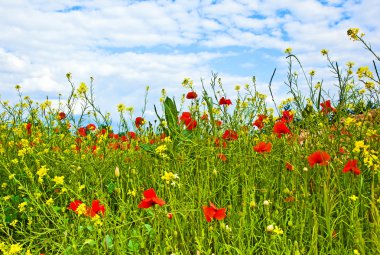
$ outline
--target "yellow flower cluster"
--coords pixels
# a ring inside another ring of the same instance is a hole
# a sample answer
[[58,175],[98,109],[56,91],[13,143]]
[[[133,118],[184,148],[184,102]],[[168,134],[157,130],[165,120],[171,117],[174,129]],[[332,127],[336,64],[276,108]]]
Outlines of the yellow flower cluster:
[[64,183],[64,178],[66,177],[62,176],[57,177],[59,176],[54,176],[53,181],[54,181],[56,185],[63,185]]
[[359,141],[355,142],[355,147],[353,150],[354,153],[359,153],[362,149],[363,155],[363,160],[365,165],[369,168],[374,168],[372,169],[377,170],[380,168],[380,164],[379,159],[377,155],[378,154],[377,151],[370,149],[369,146],[364,144],[364,141]]
[[360,79],[364,77],[373,78],[373,73],[370,71],[368,66],[361,66],[363,67],[359,67],[357,71],[358,78]]
[[347,34],[350,38],[351,39],[355,41],[359,40],[359,37],[362,37],[366,34],[362,33],[359,35],[358,35],[360,31],[360,29],[358,28],[350,28],[349,30],[348,28]]
[[168,158],[167,154],[165,153],[167,150],[167,146],[164,144],[159,146],[155,149],[155,153],[159,155],[160,156],[165,159]]
[[179,178],[178,174],[175,174],[171,172],[167,172],[165,171],[163,176],[160,178],[163,180],[168,184],[171,182],[172,182],[176,179],[180,179]]
[[41,183],[43,182],[43,178],[46,174],[47,176],[47,171],[48,171],[47,167],[45,166],[46,165],[42,166],[37,172],[38,177],[39,175],[38,182]]
[[126,106],[123,104],[121,103],[117,105],[117,108],[118,112],[122,113],[126,111]]
[[77,89],[77,93],[81,95],[86,93],[88,90],[88,89],[87,85],[83,82],[81,82],[79,88]]

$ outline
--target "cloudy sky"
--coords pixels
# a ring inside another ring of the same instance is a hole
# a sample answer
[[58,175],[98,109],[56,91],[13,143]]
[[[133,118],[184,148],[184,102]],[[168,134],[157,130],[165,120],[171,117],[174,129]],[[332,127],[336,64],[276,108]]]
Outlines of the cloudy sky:
[[[55,100],[60,92],[67,97],[70,87],[65,74],[71,71],[74,83],[89,82],[89,77],[94,77],[95,94],[97,102],[103,110],[116,114],[116,107],[119,102],[129,106],[135,106],[137,117],[141,111],[146,84],[151,88],[148,100],[148,109],[153,110],[153,104],[159,104],[160,91],[164,87],[170,96],[180,97],[186,90],[180,86],[184,77],[191,77],[198,89],[202,78],[209,81],[212,71],[219,74],[228,93],[233,98],[235,85],[249,83],[254,74],[257,78],[259,90],[268,94],[267,85],[274,68],[278,69],[274,85],[275,95],[279,100],[287,96],[285,84],[287,66],[284,49],[290,46],[303,63],[306,71],[317,70],[316,79],[329,81],[332,75],[327,67],[327,62],[319,51],[324,48],[328,49],[331,57],[343,65],[350,60],[358,64],[370,65],[373,58],[359,43],[350,41],[346,34],[348,27],[359,27],[366,34],[366,38],[375,50],[380,51],[379,20],[380,6],[377,0],[281,0],[277,1],[255,0],[160,0],[154,1],[120,0],[57,0],[53,1],[39,0],[0,0],[0,92],[2,100],[16,100],[15,84],[21,84],[23,93],[40,102],[48,96]],[[146,117],[153,117],[152,112],[148,110]]]

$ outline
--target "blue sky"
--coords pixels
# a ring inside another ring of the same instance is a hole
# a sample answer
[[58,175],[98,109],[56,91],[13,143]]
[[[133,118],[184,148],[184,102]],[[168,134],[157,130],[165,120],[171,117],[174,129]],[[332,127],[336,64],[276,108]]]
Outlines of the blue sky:
[[291,0],[271,1],[257,0],[171,1],[85,0],[71,1],[16,0],[18,1],[0,1],[0,90],[1,100],[15,101],[17,96],[14,86],[20,83],[24,95],[30,95],[34,100],[43,101],[47,96],[54,101],[59,93],[67,97],[70,87],[64,74],[71,71],[74,83],[89,82],[89,77],[94,77],[95,94],[98,105],[116,117],[116,107],[119,102],[134,107],[137,117],[143,105],[143,97],[146,85],[150,86],[146,118],[154,118],[153,104],[159,104],[160,91],[164,87],[170,96],[180,97],[187,92],[180,84],[184,77],[193,78],[196,89],[200,89],[200,79],[210,80],[212,71],[219,74],[229,96],[233,98],[235,85],[250,83],[253,75],[257,78],[258,89],[264,93],[268,93],[267,85],[274,68],[278,68],[273,85],[277,102],[288,96],[284,84],[287,68],[284,49],[290,46],[303,63],[306,71],[316,70],[316,80],[324,80],[324,84],[333,87],[333,81],[325,58],[319,53],[322,48],[328,49],[332,58],[343,65],[348,61],[354,61],[357,65],[371,65],[372,57],[359,43],[350,41],[346,34],[348,27],[360,27],[375,50],[380,51],[379,22],[380,5],[377,0],[358,1],[354,0],[307,0],[299,1]]

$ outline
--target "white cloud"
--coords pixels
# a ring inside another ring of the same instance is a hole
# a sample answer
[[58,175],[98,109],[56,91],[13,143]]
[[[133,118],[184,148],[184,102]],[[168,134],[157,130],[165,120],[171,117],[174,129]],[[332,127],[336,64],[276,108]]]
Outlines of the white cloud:
[[[287,69],[285,55],[278,56],[279,52],[290,46],[304,64],[305,70],[315,69],[319,79],[332,76],[326,69],[327,61],[319,54],[322,48],[329,49],[331,56],[343,64],[350,59],[359,64],[371,64],[372,56],[364,51],[359,43],[350,41],[346,35],[347,27],[359,27],[363,29],[375,50],[380,50],[379,25],[377,17],[380,12],[380,7],[375,0],[369,0],[358,3],[354,1],[318,1],[314,0],[296,1],[223,0],[213,4],[209,1],[126,1],[122,0],[108,1],[95,0],[65,1],[1,1],[0,6],[0,75],[2,99],[16,96],[10,92],[16,84],[21,84],[25,93],[55,96],[59,93],[68,93],[69,87],[65,74],[72,71],[75,82],[88,81],[90,76],[95,78],[95,91],[99,105],[106,110],[116,114],[116,103],[124,102],[141,110],[145,86],[151,85],[150,102],[158,104],[161,87],[178,97],[185,92],[180,84],[184,77],[191,77],[196,81],[203,77],[207,80],[212,70],[218,72],[218,64],[240,56],[244,61],[219,74],[227,86],[249,83],[251,77],[245,77],[238,68],[261,68],[271,61],[276,63],[278,70],[274,84],[277,96],[284,97],[283,83]],[[247,52],[258,52],[263,49],[272,50],[273,54],[266,52],[267,57],[249,62],[244,58]],[[254,73],[260,82],[260,88],[264,90],[274,66],[270,66],[266,73]]]

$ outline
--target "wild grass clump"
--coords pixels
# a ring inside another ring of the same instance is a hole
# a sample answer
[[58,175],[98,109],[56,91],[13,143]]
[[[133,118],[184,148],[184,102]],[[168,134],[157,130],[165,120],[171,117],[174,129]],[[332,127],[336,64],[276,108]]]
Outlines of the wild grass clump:
[[[354,62],[348,62],[344,70],[331,59],[327,50],[321,50],[336,78],[337,98],[332,97],[321,81],[314,81],[314,70],[307,74],[297,56],[293,55],[291,49],[286,50],[289,69],[286,84],[291,97],[276,105],[270,82],[269,86],[275,109],[267,107],[266,96],[257,91],[254,76],[251,84],[236,87],[236,99],[225,93],[221,79],[214,73],[208,87],[202,82],[202,90],[197,91],[191,79],[185,78],[182,85],[187,91],[180,103],[162,93],[156,121],[150,122],[144,118],[145,106],[140,116],[135,115],[132,108],[119,103],[120,120],[117,133],[111,128],[111,115],[102,112],[95,102],[92,83],[75,86],[70,73],[66,75],[73,90],[65,99],[60,97],[58,106],[54,108],[49,100],[39,104],[22,95],[20,86],[16,86],[20,100],[15,106],[1,100],[0,129],[0,175],[2,182],[0,190],[0,251],[4,254],[380,254],[380,226],[379,149],[380,128],[379,95],[380,81],[376,64],[379,59],[363,38],[358,29],[351,29],[347,31],[351,39],[362,42],[375,57],[372,68],[360,66],[354,74]],[[301,74],[309,89],[307,95],[301,92],[299,80]],[[80,108],[80,114],[73,113]]]

